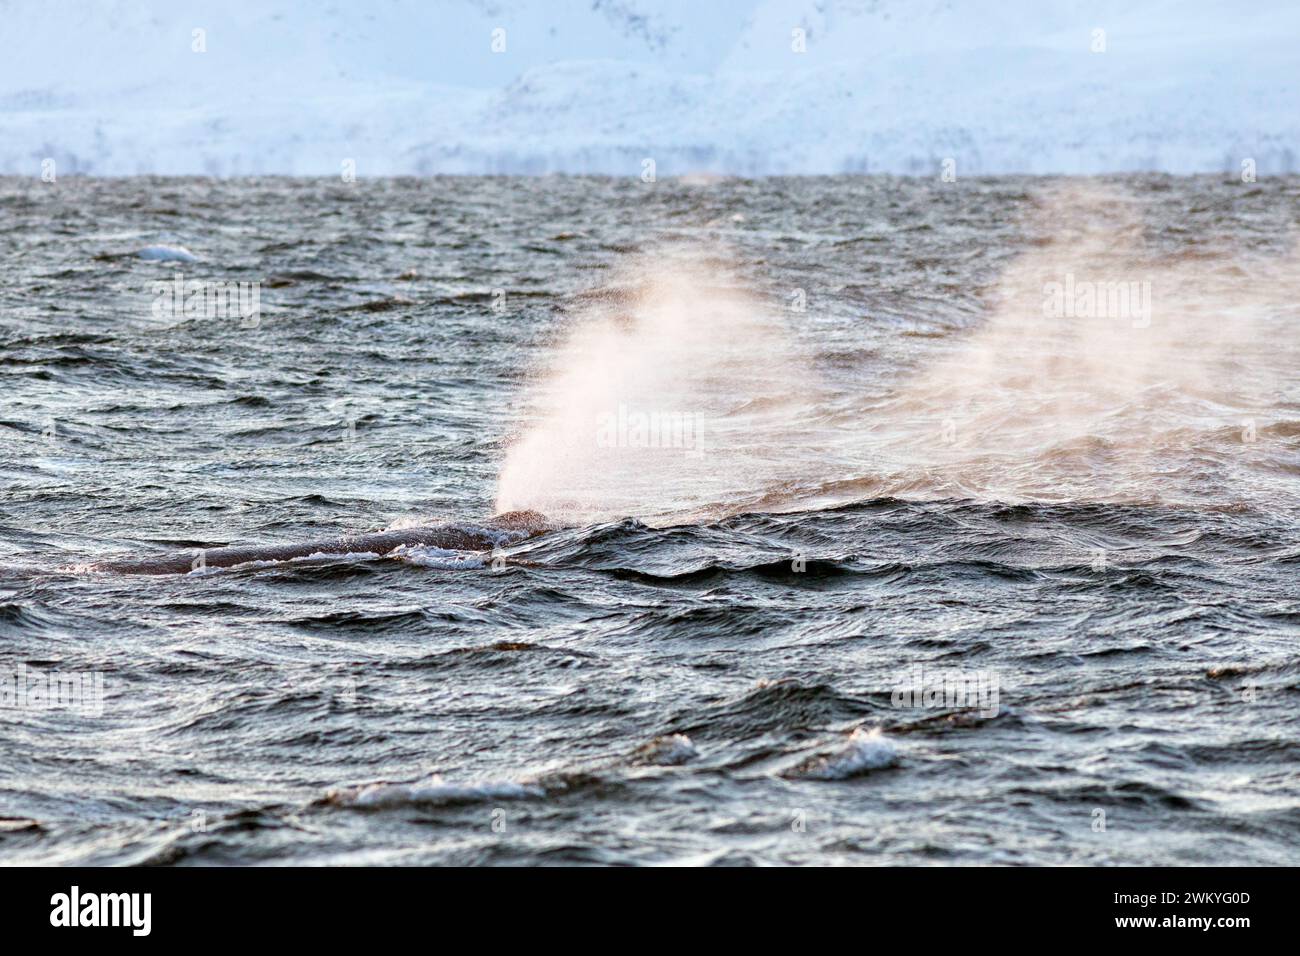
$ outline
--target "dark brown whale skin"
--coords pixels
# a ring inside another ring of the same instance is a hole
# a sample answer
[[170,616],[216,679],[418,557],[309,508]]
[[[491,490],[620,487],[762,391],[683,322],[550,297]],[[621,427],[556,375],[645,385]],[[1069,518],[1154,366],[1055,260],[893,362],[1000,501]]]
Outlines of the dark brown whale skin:
[[199,568],[227,568],[254,562],[278,562],[320,554],[327,555],[368,553],[384,556],[400,547],[425,546],[450,550],[485,551],[504,543],[500,532],[518,532],[515,541],[534,536],[552,528],[543,516],[534,512],[511,512],[491,518],[479,527],[464,525],[444,525],[344,536],[283,545],[252,545],[197,549],[160,557],[104,562],[91,567],[96,572],[155,575],[188,573]]

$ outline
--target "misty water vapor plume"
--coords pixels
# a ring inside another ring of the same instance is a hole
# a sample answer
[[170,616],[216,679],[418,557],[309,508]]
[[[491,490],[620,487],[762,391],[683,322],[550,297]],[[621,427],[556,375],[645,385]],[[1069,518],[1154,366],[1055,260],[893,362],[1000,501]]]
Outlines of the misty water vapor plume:
[[508,453],[499,479],[498,511],[533,509],[560,520],[587,521],[634,515],[644,518],[701,518],[727,512],[772,482],[799,472],[808,442],[800,426],[812,407],[813,373],[785,331],[785,318],[744,287],[724,253],[691,247],[666,246],[628,261],[609,284],[581,301],[575,322],[540,376],[533,396],[534,416]]
[[853,368],[826,368],[792,336],[789,323],[806,318],[745,287],[732,260],[711,250],[670,246],[627,262],[615,280],[580,303],[574,323],[537,380],[528,421],[506,458],[499,483],[498,509],[531,508],[570,522],[632,516],[650,521],[695,520],[748,510],[785,511],[881,496],[1009,501],[1236,502],[1287,490],[1295,472],[1296,415],[1283,412],[1300,368],[1293,325],[1300,293],[1295,246],[1283,258],[1237,247],[1211,234],[1190,249],[1157,242],[1149,208],[1118,187],[1090,181],[1043,188],[1025,228],[1033,238],[992,287],[977,291],[987,306],[979,326],[922,342],[900,338],[893,343],[903,369],[883,399],[874,383],[883,373],[866,358]]
[[1118,188],[1074,183],[1046,190],[1030,228],[1045,236],[1011,264],[989,295],[990,309],[983,325],[925,365],[881,412],[873,448],[892,468],[893,489],[1001,501],[1109,501],[1173,503],[1243,500],[1260,481],[1283,493],[1286,473],[1294,474],[1294,449],[1272,440],[1297,435],[1295,416],[1278,417],[1278,401],[1295,386],[1300,365],[1294,328],[1300,282],[1294,243],[1286,257],[1273,257],[1206,235],[1190,249],[1160,245],[1140,203]]

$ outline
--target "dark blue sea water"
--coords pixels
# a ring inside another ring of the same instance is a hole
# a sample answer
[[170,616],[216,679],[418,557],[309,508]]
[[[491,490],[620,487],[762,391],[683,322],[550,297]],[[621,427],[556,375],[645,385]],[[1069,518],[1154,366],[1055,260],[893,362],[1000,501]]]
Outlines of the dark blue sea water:
[[[56,864],[794,863],[799,864],[1300,864],[1300,358],[1300,180],[1150,177],[936,181],[879,177],[630,181],[568,177],[375,180],[0,179],[0,862]],[[540,511],[552,530],[467,550],[422,547],[148,577],[94,570],[100,561],[443,524],[479,529],[499,510]],[[237,305],[189,315],[166,296],[180,283],[231,283]],[[195,261],[140,258],[155,245],[186,247]]]

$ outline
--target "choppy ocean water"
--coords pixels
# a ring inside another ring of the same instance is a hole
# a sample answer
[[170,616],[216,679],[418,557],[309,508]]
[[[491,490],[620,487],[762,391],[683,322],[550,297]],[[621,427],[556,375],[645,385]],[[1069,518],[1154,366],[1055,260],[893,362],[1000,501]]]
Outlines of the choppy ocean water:
[[[880,177],[632,182],[589,177],[362,180],[0,180],[0,678],[0,861],[7,863],[990,863],[1300,863],[1300,534],[1300,180],[1149,177],[1090,180],[1007,178],[945,182]],[[150,577],[94,572],[96,561],[442,523],[477,527],[499,510],[542,511],[557,529],[484,552],[422,549]],[[257,309],[188,314],[166,290],[178,282],[255,284]],[[142,259],[141,248],[185,247],[194,261]]]

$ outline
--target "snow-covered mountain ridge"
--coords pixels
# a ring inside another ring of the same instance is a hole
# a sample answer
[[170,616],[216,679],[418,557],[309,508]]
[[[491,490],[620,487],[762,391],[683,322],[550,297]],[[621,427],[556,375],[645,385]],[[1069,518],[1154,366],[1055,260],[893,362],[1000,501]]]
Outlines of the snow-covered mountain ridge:
[[516,0],[377,0],[361,5],[284,0],[257,3],[0,0],[0,172],[38,175],[47,158],[64,174],[337,174],[352,160],[358,176],[402,173],[577,172],[640,175],[648,157],[660,176],[705,171],[751,175],[856,171],[936,174],[950,158],[958,175],[996,172],[1235,171],[1249,158],[1260,173],[1300,171],[1300,5],[1284,0],[1245,5],[1209,0],[1118,2],[1111,0],[720,0],[706,4],[669,0],[527,3]]

